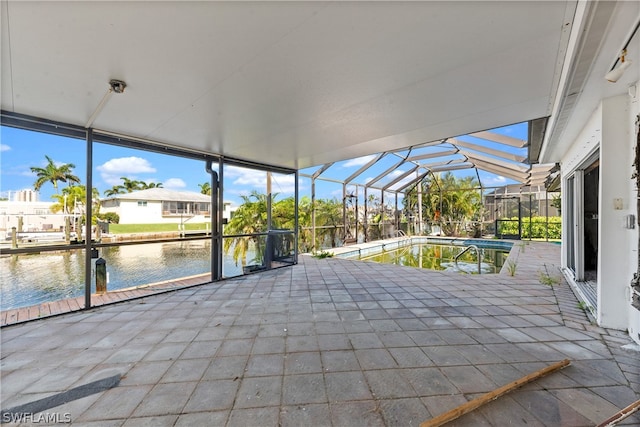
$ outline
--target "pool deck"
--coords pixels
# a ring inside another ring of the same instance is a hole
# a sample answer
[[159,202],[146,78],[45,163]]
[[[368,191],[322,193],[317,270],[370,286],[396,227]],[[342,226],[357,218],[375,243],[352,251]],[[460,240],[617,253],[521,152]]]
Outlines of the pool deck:
[[[468,275],[333,258],[323,259],[301,256],[298,265],[1,328],[2,411],[39,407],[40,414],[82,426],[415,426],[480,395],[561,360],[570,359],[571,365],[504,396],[452,422],[449,426],[594,426],[640,398],[640,353],[625,332],[599,328],[590,322],[558,268],[561,247],[553,244],[533,243],[521,245],[509,255],[517,263],[516,274]],[[86,384],[120,376],[119,385],[100,391]],[[640,425],[638,412],[619,425]],[[24,425],[35,425],[38,414],[28,413]],[[554,286],[541,283],[543,276],[553,279]]]

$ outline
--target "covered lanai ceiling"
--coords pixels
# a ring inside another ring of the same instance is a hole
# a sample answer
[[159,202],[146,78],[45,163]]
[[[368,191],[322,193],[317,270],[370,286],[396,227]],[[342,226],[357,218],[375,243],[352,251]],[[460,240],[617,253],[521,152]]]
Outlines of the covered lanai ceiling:
[[[155,141],[167,145],[296,169],[410,147],[502,126],[551,116],[558,112],[558,98],[567,96],[564,78],[579,45],[569,37],[576,25],[585,34],[604,34],[612,12],[597,21],[586,17],[577,1],[279,2],[149,1],[113,2],[89,1],[2,1],[2,81],[1,106],[3,110]],[[124,93],[105,97],[110,79],[120,79],[127,83]],[[501,167],[483,157],[492,154],[475,152],[474,165]],[[585,50],[582,59],[586,67],[594,62],[598,49]],[[449,145],[470,160],[469,147]]]

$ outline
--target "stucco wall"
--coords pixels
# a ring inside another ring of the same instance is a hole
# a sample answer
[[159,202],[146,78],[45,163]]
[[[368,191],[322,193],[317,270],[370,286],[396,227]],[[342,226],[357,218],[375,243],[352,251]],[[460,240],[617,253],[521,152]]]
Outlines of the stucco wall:
[[[586,160],[599,150],[600,171],[598,195],[599,199],[598,226],[598,303],[597,320],[601,326],[623,330],[640,328],[629,302],[629,285],[637,266],[638,230],[625,228],[625,216],[635,213],[636,190],[632,179],[632,162],[635,143],[635,117],[640,113],[637,97],[625,95],[604,99],[585,124],[582,131],[565,154],[561,162],[563,178],[572,175],[575,170],[583,167]],[[568,241],[567,231],[563,226],[563,244],[566,249]],[[562,266],[567,267],[568,263],[566,250],[563,250]],[[573,213],[563,208],[563,221],[567,221],[567,216]],[[563,207],[566,206],[566,188],[563,188]],[[622,207],[618,204],[622,199]],[[563,179],[563,184],[568,183]]]

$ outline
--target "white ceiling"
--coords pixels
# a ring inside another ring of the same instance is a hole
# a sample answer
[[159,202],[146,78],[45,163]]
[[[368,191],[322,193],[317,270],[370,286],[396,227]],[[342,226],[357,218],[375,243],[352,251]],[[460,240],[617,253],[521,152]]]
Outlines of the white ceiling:
[[303,2],[126,1],[118,2],[78,1],[2,1],[2,109],[77,125],[85,125],[107,91],[109,79],[123,79],[128,85],[124,94],[113,94],[93,123],[95,128],[158,141],[166,144],[297,169],[404,147],[551,115],[576,10],[577,1],[365,2]]

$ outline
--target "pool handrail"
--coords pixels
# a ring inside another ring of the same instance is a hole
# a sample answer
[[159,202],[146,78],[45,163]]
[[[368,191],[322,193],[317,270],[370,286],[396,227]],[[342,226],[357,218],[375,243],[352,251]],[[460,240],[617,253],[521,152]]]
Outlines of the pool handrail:
[[481,274],[481,252],[478,247],[478,246],[471,244],[473,245],[469,245],[459,253],[455,256],[454,261],[455,265],[458,270],[463,271],[459,266],[458,263],[458,258],[471,249],[475,249],[477,256],[478,274]]

